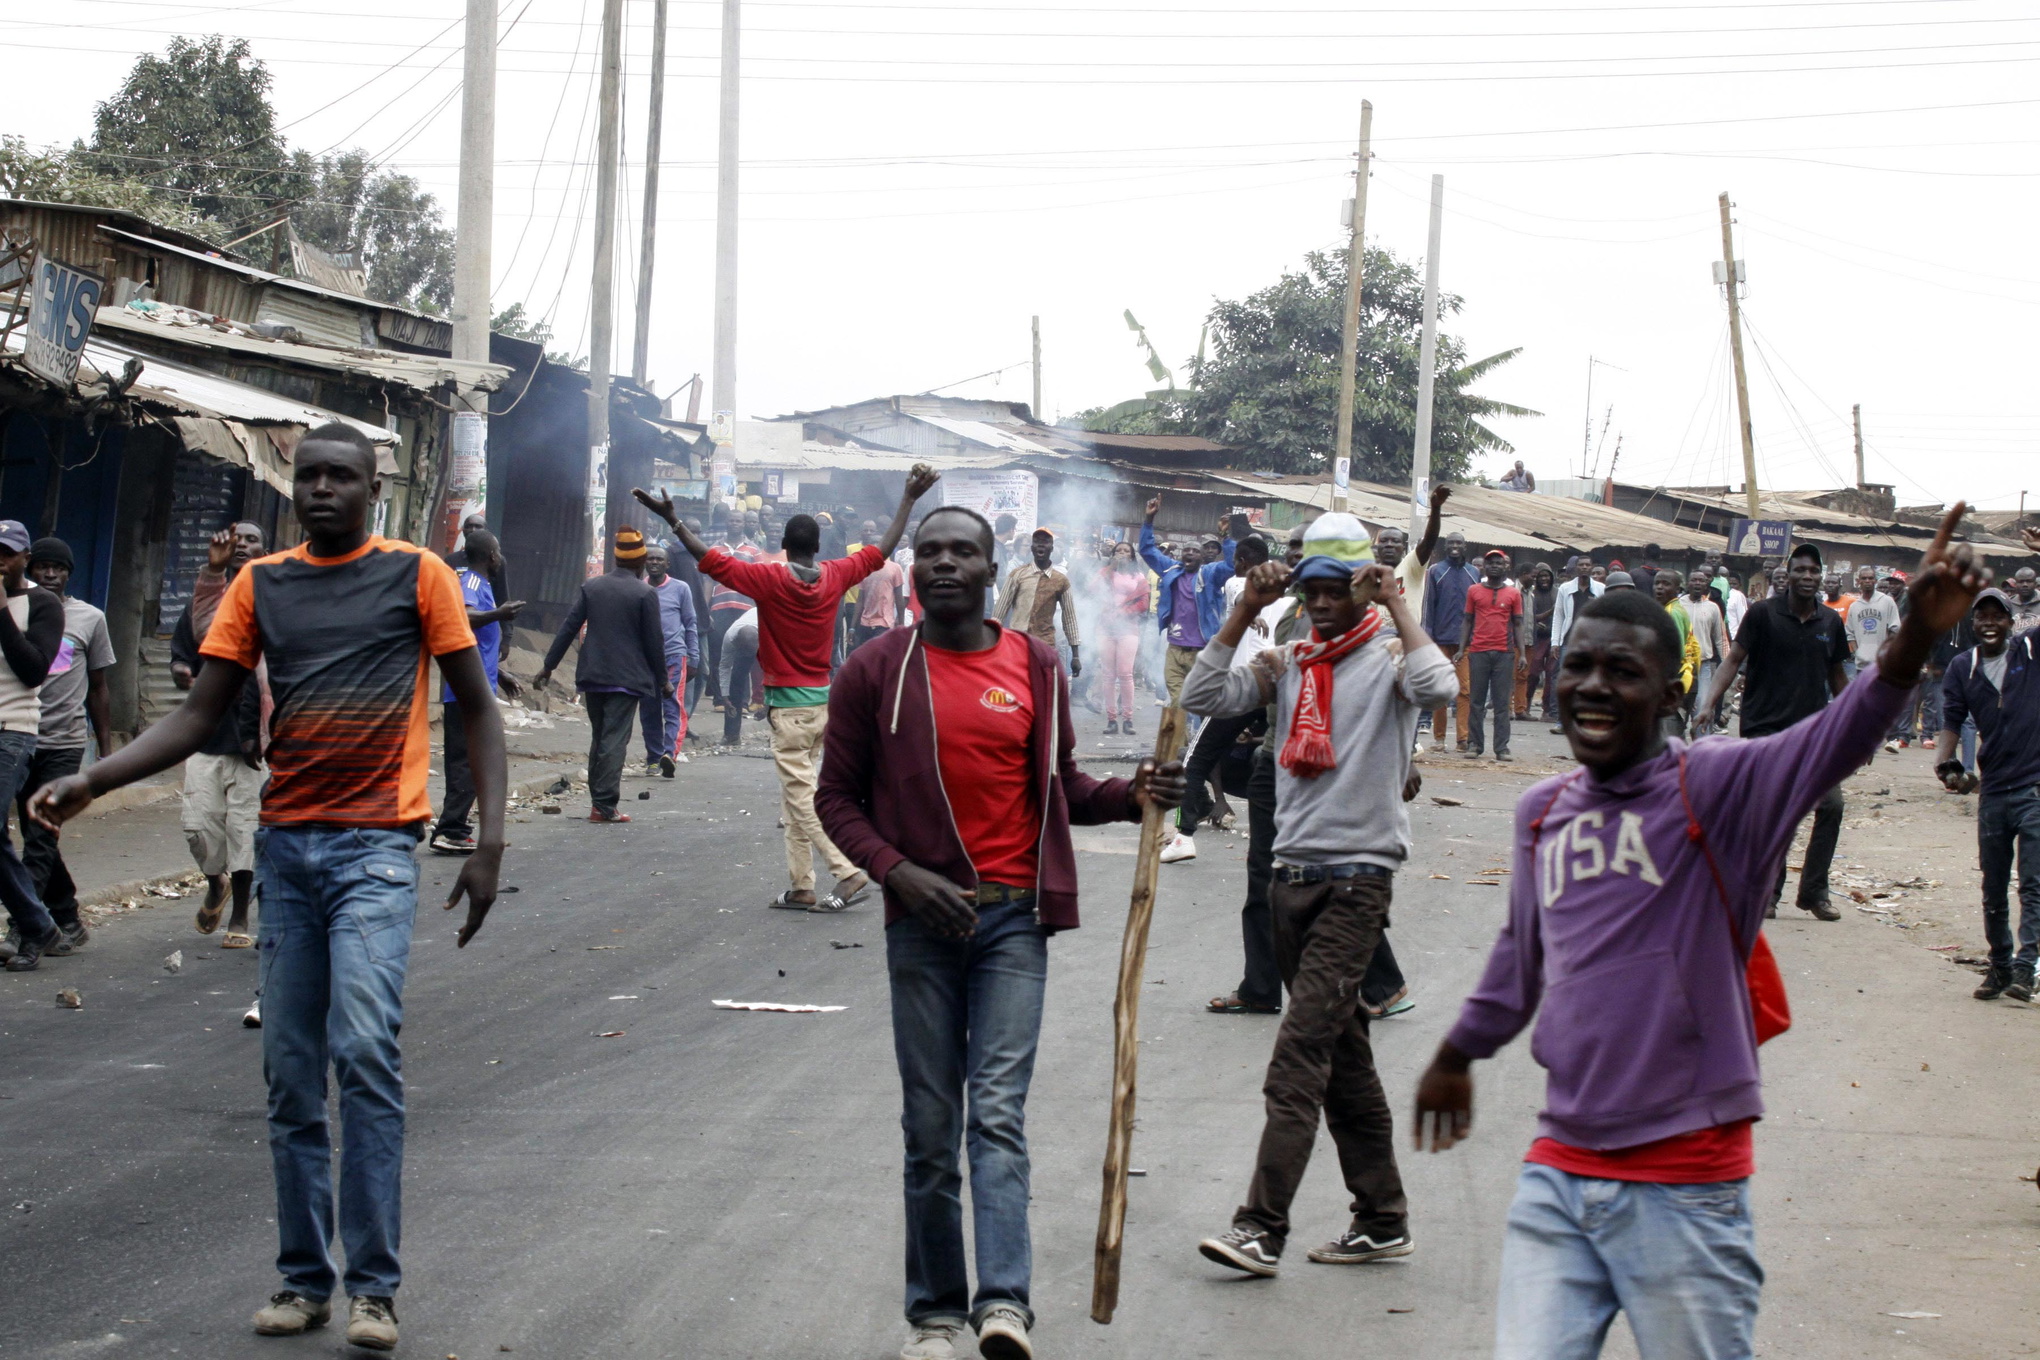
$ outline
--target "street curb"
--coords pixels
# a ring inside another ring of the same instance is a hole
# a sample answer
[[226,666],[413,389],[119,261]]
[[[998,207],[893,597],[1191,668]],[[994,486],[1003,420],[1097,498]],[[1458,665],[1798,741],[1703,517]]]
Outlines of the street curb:
[[[149,896],[152,888],[183,887],[195,871],[188,869],[148,878],[130,880],[80,893],[78,899],[81,907],[109,907],[123,904],[128,899]],[[146,786],[130,786],[96,801],[84,816],[89,817],[96,810],[118,811],[123,807],[146,806],[180,796],[181,789]],[[506,791],[509,798],[529,798],[541,795],[561,777],[573,779],[580,769],[578,765],[566,764],[546,767],[541,772],[512,782]],[[118,803],[118,795],[146,791],[156,795],[129,803]]]

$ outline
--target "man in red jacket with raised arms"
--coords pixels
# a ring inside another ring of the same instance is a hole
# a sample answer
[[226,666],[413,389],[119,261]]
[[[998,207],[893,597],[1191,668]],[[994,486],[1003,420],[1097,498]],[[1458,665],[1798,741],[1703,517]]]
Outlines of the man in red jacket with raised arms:
[[[984,1360],[1030,1360],[1029,1180],[1023,1111],[1039,1039],[1050,934],[1078,925],[1076,862],[1068,826],[1139,819],[1146,804],[1174,808],[1184,792],[1183,766],[1143,760],[1131,780],[1098,780],[1078,769],[1067,684],[1053,647],[982,617],[994,572],[992,527],[975,512],[951,506],[928,513],[915,536],[913,578],[925,619],[868,641],[846,661],[833,694],[818,809],[827,832],[884,887],[894,1037],[904,1105],[907,1360],[952,1360],[967,1326],[975,1326]],[[965,1261],[958,1143],[968,1135],[978,1289],[973,1299]]]

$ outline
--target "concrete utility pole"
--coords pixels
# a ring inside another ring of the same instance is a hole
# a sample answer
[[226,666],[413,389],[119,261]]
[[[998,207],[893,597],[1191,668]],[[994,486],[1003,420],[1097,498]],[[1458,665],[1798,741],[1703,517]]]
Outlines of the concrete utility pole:
[[1427,517],[1433,432],[1439,272],[1442,226],[1443,175],[1434,173],[1431,183],[1430,211],[1420,346],[1420,367],[1411,477],[1410,544],[1417,544]]
[[1347,506],[1347,486],[1350,476],[1358,334],[1362,294],[1365,213],[1370,161],[1372,103],[1363,99],[1349,240],[1348,287],[1342,330],[1342,348],[1331,505],[1333,510],[1343,512]]
[[640,387],[646,385],[652,308],[656,225],[660,168],[668,0],[655,0],[654,6],[651,74],[648,107],[647,149],[644,176],[644,198],[632,377]]
[[1730,335],[1739,417],[1739,424],[1745,473],[1748,518],[1755,520],[1761,518],[1747,381],[1744,358],[1738,294],[1738,272],[1733,248],[1730,199],[1727,191],[1719,194],[1719,202]]
[[1851,407],[1854,433],[1854,446],[1857,488],[1862,489],[1866,484],[1866,479],[1860,403]]
[[1038,315],[1032,318],[1032,413],[1037,421],[1045,421],[1042,406],[1041,342],[1040,319]]
[[589,475],[587,494],[590,540],[587,568],[590,577],[604,570],[608,537],[609,385],[613,338],[615,224],[618,184],[622,22],[622,0],[604,0],[599,95],[597,194],[591,312],[588,431]]
[[715,495],[726,498],[734,494],[738,253],[738,184],[741,0],[723,0],[718,157],[715,291],[710,434],[715,446],[712,464]]
[[[459,361],[487,362],[490,357],[491,286],[497,20],[495,0],[467,0],[452,332],[452,356]],[[447,474],[440,547],[455,548],[462,521],[485,505],[488,394],[476,387],[457,388],[452,447]]]

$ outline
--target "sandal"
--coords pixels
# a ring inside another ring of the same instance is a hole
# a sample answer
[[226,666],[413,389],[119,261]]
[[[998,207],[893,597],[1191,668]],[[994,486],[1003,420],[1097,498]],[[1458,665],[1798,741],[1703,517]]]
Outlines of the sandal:
[[220,947],[224,949],[247,949],[255,947],[255,938],[243,932],[228,932],[222,939]]
[[[873,885],[869,876],[860,871],[849,880],[837,884],[834,895],[839,897],[846,906],[860,901],[868,895]],[[848,892],[842,891],[846,883],[855,882],[858,886]]]
[[1207,1012],[1223,1014],[1280,1014],[1280,1008],[1246,1003],[1234,992],[1221,997],[1213,998],[1207,1005]]
[[808,911],[818,904],[792,900],[793,889],[783,891],[769,903],[769,907],[801,911]]
[[841,912],[847,910],[849,904],[844,898],[832,893],[823,896],[814,904],[806,909],[812,913],[823,914]]
[[1414,1008],[1415,1002],[1408,1000],[1408,989],[1406,985],[1380,1006],[1369,1004],[1363,999],[1360,1007],[1370,1019],[1379,1019],[1402,1014]]
[[225,876],[221,875],[207,880],[207,893],[205,901],[196,914],[195,927],[199,934],[210,935],[217,929],[224,914],[229,885]]

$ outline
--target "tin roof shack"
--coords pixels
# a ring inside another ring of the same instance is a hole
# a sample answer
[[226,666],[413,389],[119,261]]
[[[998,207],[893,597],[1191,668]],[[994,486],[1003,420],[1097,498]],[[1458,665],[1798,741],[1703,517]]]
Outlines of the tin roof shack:
[[[499,334],[491,336],[491,355],[509,374],[492,396],[489,428],[486,514],[501,540],[511,592],[528,603],[518,626],[550,632],[565,615],[587,575],[593,532],[589,509],[588,378],[583,371],[546,359],[541,345]],[[610,450],[603,559],[616,530],[626,524],[648,529],[654,521],[630,496],[631,487],[652,487],[658,462],[686,468],[699,478],[707,444],[704,427],[664,418],[658,398],[624,378],[613,377],[610,395]]]
[[[1880,488],[1835,490],[1759,492],[1760,518],[1793,523],[1793,542],[1818,545],[1826,561],[1910,570],[1933,539],[1942,509],[1929,507],[1899,512],[1889,498],[1877,498]],[[1732,522],[1748,515],[1746,498],[1727,487],[1648,487],[1617,482],[1611,485],[1614,504],[1710,537],[1715,548],[1726,545]],[[1974,514],[1964,518],[1964,537],[1977,546],[1993,569],[2003,573],[2031,563],[2015,532],[2000,537],[1987,531]],[[1756,569],[1757,558],[1731,558],[1741,568]]]
[[[872,445],[945,470],[1029,470],[1037,475],[1042,522],[1115,526],[1129,530],[1141,524],[1148,499],[1166,492],[1156,527],[1166,534],[1209,533],[1219,516],[1239,506],[1263,503],[1215,480],[1211,471],[1227,467],[1237,451],[1198,437],[1119,435],[1085,431],[1039,423],[1024,404],[918,395],[898,395],[780,417],[776,423],[802,424],[804,443],[853,449]],[[884,500],[898,496],[902,479],[894,479]]]
[[0,513],[67,538],[79,560],[73,591],[106,610],[120,659],[113,677],[115,726],[132,732],[177,697],[167,682],[167,637],[186,604],[211,533],[237,519],[254,520],[279,547],[299,538],[289,507],[291,453],[305,429],[333,418],[349,419],[379,443],[385,488],[376,527],[391,536],[419,539],[428,525],[445,463],[447,401],[457,383],[491,387],[502,370],[433,358],[427,349],[450,338],[447,325],[435,318],[261,271],[192,237],[117,210],[0,200],[0,232],[33,242],[41,256],[100,275],[106,283],[74,385],[61,389],[32,374],[11,353],[23,346],[18,330],[1,356]]

